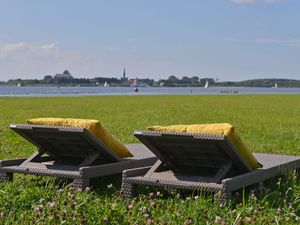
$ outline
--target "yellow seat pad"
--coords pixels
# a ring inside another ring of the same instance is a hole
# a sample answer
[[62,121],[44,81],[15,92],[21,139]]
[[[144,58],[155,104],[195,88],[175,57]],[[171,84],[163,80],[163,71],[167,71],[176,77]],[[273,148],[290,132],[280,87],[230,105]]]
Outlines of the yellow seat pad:
[[132,155],[126,147],[107,131],[101,124],[98,120],[86,119],[64,118],[35,118],[33,119],[29,119],[28,118],[27,123],[35,125],[56,126],[64,126],[73,127],[84,128],[86,129],[100,140],[110,149],[116,153],[121,157],[131,157]]
[[235,130],[234,126],[230,124],[226,123],[217,123],[215,124],[203,124],[181,125],[159,126],[150,126],[149,125],[148,130],[154,131],[173,132],[193,133],[198,134],[217,134],[226,136],[231,143],[233,145],[234,145],[244,159],[246,161],[247,161],[252,168],[253,169],[262,167],[262,166],[256,159],[252,154],[249,149],[246,145],[242,140],[239,135]]

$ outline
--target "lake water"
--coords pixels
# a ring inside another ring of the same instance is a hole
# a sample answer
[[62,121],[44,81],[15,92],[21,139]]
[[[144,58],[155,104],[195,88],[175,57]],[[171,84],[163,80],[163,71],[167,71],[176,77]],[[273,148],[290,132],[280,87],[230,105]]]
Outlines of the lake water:
[[255,88],[241,87],[237,88],[217,87],[206,88],[198,87],[144,87],[138,88],[140,92],[136,93],[134,92],[134,88],[130,87],[62,87],[16,87],[0,86],[0,96],[91,96],[114,95],[223,95],[230,94],[234,95],[241,94],[300,94],[300,88]]

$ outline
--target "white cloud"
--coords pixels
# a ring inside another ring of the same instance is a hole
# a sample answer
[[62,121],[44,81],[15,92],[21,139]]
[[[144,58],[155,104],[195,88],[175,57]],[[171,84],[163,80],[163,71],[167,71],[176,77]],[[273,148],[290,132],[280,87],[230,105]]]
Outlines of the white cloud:
[[18,51],[23,51],[31,47],[31,46],[21,42],[20,43],[16,43],[7,45],[2,47],[0,51],[2,52],[6,52],[6,53]]
[[51,44],[47,44],[41,45],[41,48],[47,50],[55,49],[56,47],[55,43],[49,43]]
[[260,2],[270,4],[280,2],[284,2],[288,0],[229,0],[232,2],[238,4],[252,4]]
[[33,45],[26,43],[21,42],[19,43],[15,43],[9,44],[2,46],[0,46],[0,58],[1,60],[5,60],[16,61],[21,60],[25,61],[33,57],[38,57],[49,56],[54,54],[59,50],[54,43],[45,44],[39,45]]
[[55,74],[61,72],[65,69],[70,69],[72,71],[86,75],[96,71],[100,71],[104,64],[100,57],[98,56],[83,54],[79,52],[62,49],[54,43],[32,44],[22,42],[18,43],[12,43],[4,45],[0,45],[0,80],[6,80],[14,78],[41,78],[45,75],[50,74]]

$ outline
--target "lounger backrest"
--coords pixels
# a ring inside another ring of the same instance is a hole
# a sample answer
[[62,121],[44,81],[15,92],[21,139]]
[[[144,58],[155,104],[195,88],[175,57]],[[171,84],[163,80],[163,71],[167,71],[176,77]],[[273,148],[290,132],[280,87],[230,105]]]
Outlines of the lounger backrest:
[[224,135],[196,134],[170,132],[148,131],[138,131],[133,134],[143,143],[165,164],[173,170],[191,170],[199,168],[219,168],[225,163],[229,161],[233,163],[233,167],[237,169],[241,173],[251,171],[251,168],[248,163],[243,160]]
[[115,153],[109,149],[98,139],[88,131],[86,129],[82,128],[65,127],[53,126],[28,125],[26,124],[13,124],[9,127],[23,137],[29,141],[41,150],[45,151],[48,154],[57,158],[81,158],[83,159],[92,154],[96,152],[100,152],[100,156],[105,158],[111,161],[121,161],[120,157]]

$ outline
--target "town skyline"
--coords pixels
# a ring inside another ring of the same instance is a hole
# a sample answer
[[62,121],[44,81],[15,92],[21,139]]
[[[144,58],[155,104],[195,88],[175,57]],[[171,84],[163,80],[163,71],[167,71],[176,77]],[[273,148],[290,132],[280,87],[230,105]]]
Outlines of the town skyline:
[[[214,79],[217,83],[220,82],[236,82],[248,80],[257,80],[255,79],[251,79],[229,80],[224,80],[220,79],[220,76],[216,75],[204,75],[206,74],[201,75],[197,74],[191,75],[180,75],[172,74],[161,76],[156,76],[156,78],[152,78],[152,76],[145,76],[131,75],[127,73],[126,67],[124,67],[118,75],[108,75],[110,74],[102,75],[91,75],[87,76],[76,74],[78,75],[71,74],[69,69],[64,69],[62,73],[56,72],[58,73],[52,74],[44,74],[37,77],[35,76],[30,76],[26,78],[23,77],[9,78],[5,80],[0,80],[0,82],[6,82],[10,80],[18,80],[16,79],[23,80],[36,80],[45,78],[47,76],[52,76],[53,78],[57,77],[66,75],[76,79],[86,79],[98,77],[104,78],[123,79],[127,80],[144,79],[162,80],[167,79],[171,76],[173,76],[179,79],[186,77],[192,77],[205,78]],[[295,78],[291,78],[287,77],[288,78],[280,77],[262,77],[257,79],[275,79],[281,80],[279,79],[294,80],[299,80]]]
[[21,87],[22,86],[92,86],[115,87],[203,87],[207,88],[208,86],[221,87],[291,87],[300,87],[300,80],[292,79],[256,79],[237,81],[218,81],[220,80],[209,77],[205,77],[191,76],[193,77],[184,76],[180,78],[173,75],[170,76],[166,79],[160,79],[156,80],[149,78],[141,78],[137,77],[133,78],[126,77],[126,71],[124,67],[121,77],[95,77],[91,78],[81,77],[73,77],[71,73],[67,70],[64,70],[63,73],[58,73],[54,75],[46,75],[41,79],[11,79],[7,81],[0,81],[0,85],[15,86]]

